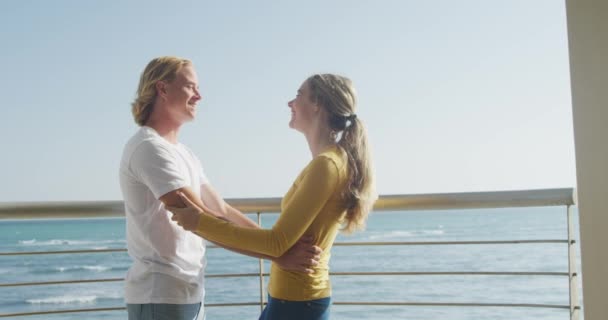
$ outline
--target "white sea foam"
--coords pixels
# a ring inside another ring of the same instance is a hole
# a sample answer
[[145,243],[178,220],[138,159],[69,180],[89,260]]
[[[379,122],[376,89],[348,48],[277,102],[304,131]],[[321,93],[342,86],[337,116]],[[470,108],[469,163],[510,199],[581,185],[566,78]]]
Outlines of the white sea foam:
[[426,235],[443,235],[445,233],[444,230],[422,230],[422,233]]
[[83,266],[83,269],[93,271],[101,272],[106,271],[111,269],[111,267],[99,266]]
[[427,230],[407,231],[403,230],[393,231],[383,233],[379,233],[373,234],[368,237],[369,240],[391,239],[408,238],[419,236],[436,235],[441,235],[445,234],[445,231],[440,229],[430,229],[432,230]]
[[26,300],[27,303],[34,304],[70,304],[74,303],[83,304],[89,304],[93,303],[97,300],[97,296],[92,295],[86,296],[81,296],[65,295],[63,296],[51,297],[39,299],[30,299]]
[[414,236],[414,233],[410,231],[391,231],[389,232],[383,233],[370,235],[369,238],[371,240],[384,239],[391,238],[410,237]]
[[111,270],[113,268],[106,266],[92,266],[86,265],[84,266],[80,266],[60,267],[56,267],[55,270],[61,272],[71,271],[84,270],[100,272]]

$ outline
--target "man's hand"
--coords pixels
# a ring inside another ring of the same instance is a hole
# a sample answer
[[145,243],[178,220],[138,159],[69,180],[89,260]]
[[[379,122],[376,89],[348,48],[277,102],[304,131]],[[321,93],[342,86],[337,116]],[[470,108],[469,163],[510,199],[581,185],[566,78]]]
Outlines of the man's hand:
[[285,253],[280,257],[274,259],[274,262],[278,264],[282,269],[307,273],[312,273],[314,272],[313,268],[319,263],[320,256],[323,251],[320,247],[314,245],[313,238],[312,236],[303,236]]
[[200,219],[200,215],[205,213],[201,210],[190,200],[180,192],[178,193],[183,202],[186,206],[185,208],[181,208],[170,206],[166,206],[166,209],[173,213],[171,220],[175,221],[180,226],[189,231],[196,231]]

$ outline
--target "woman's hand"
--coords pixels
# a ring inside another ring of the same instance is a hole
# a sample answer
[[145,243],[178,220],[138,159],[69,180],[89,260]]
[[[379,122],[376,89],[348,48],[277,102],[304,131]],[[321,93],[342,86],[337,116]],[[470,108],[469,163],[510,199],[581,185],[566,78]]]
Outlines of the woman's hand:
[[205,213],[200,209],[182,193],[178,191],[178,194],[186,207],[182,208],[175,207],[171,206],[167,206],[166,209],[173,213],[171,220],[175,221],[180,226],[189,231],[196,231],[198,226],[201,214]]

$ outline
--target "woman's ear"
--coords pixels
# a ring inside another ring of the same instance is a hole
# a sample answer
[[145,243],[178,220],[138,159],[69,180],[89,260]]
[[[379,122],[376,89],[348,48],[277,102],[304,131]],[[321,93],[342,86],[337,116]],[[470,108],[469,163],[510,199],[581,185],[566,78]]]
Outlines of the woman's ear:
[[329,118],[329,114],[325,108],[317,104],[316,104],[313,106],[314,110],[314,114],[315,118],[316,118],[323,123],[328,123]]
[[315,113],[319,113],[322,109],[320,105],[318,103],[314,103],[313,105],[313,109]]

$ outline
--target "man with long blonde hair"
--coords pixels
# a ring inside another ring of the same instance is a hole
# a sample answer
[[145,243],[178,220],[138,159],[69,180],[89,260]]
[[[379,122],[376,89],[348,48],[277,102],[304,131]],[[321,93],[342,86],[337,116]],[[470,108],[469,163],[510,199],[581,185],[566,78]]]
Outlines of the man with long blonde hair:
[[[183,124],[195,118],[197,106],[202,97],[199,91],[197,74],[191,61],[176,57],[159,57],[150,61],[141,75],[136,98],[132,105],[133,118],[140,128],[124,147],[119,175],[125,206],[127,248],[133,263],[125,278],[125,299],[130,320],[157,319],[186,320],[203,319],[205,248],[203,239],[182,229],[173,221],[165,206],[184,207],[180,194],[207,211],[219,218],[247,228],[259,228],[254,222],[226,203],[209,182],[199,160],[189,148],[178,141],[178,133]],[[235,251],[257,257],[268,258],[289,269],[306,272],[318,261],[320,249],[312,245],[310,240],[300,242],[288,253],[279,258],[274,258],[241,250]]]

